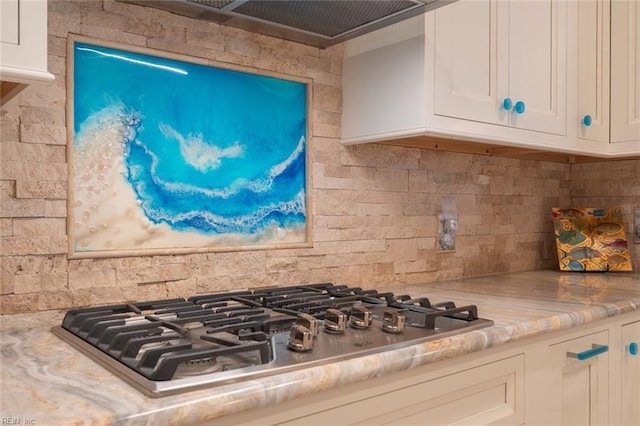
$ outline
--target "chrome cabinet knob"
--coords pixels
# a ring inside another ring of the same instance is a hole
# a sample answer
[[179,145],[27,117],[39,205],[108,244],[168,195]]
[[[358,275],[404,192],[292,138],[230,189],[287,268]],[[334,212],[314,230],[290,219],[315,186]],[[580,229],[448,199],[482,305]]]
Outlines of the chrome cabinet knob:
[[405,316],[402,312],[388,310],[384,312],[383,317],[382,331],[393,334],[399,334],[404,332],[405,326]]
[[346,329],[347,321],[347,317],[344,313],[339,310],[335,309],[327,309],[325,317],[324,324],[325,331],[336,334],[343,333]]
[[357,329],[365,329],[371,326],[373,318],[372,312],[370,310],[360,306],[354,306],[351,310],[349,318],[349,323],[352,328]]
[[288,347],[293,350],[297,352],[305,352],[311,350],[313,347],[313,336],[311,331],[306,327],[302,325],[298,324],[294,324],[290,330],[290,334],[288,343]]

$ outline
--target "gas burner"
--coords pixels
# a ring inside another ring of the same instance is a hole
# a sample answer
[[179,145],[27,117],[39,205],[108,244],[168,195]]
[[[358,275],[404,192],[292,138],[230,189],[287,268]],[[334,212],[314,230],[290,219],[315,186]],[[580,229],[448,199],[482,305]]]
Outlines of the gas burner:
[[208,374],[223,371],[224,365],[218,362],[216,357],[202,359],[190,360],[180,364],[177,368],[173,378],[177,378],[193,376],[198,376],[204,374]]
[[75,309],[67,312],[61,326],[53,327],[53,332],[149,396],[157,397],[205,387],[255,378],[387,351],[493,325],[491,320],[479,318],[475,305],[458,307],[452,302],[432,303],[427,299],[329,283],[314,284],[196,295],[187,299],[172,299]]

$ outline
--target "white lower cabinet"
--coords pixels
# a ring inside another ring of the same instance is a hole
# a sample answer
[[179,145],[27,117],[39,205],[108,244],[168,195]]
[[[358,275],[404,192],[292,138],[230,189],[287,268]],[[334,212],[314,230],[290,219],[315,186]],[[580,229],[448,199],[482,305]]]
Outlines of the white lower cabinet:
[[236,425],[374,425],[530,425],[615,425],[640,426],[640,310],[594,323],[530,338],[523,338],[511,343],[381,377],[324,390],[262,409],[250,411],[211,421],[217,426]]
[[625,426],[635,426],[640,425],[640,355],[639,351],[640,341],[640,321],[634,322],[622,325],[622,338],[621,343],[622,353],[620,389],[621,393],[621,424]]
[[640,310],[620,317],[614,317],[595,327],[582,327],[583,331],[563,333],[564,338],[555,338],[546,345],[533,345],[525,351],[527,358],[526,374],[527,378],[526,418],[529,425],[615,425],[640,426],[640,356],[637,351],[640,344]]
[[534,369],[538,375],[538,388],[531,389],[542,396],[540,400],[543,404],[542,410],[532,414],[532,424],[575,425],[608,425],[609,407],[609,337],[607,329],[599,332],[571,339],[550,345],[541,354],[544,358],[539,369]]
[[524,355],[519,355],[435,379],[429,380],[362,400],[343,406],[295,419],[282,424],[329,425],[420,425],[431,424],[506,425],[523,424],[524,418],[523,404],[524,390]]
[[525,356],[521,353],[515,353],[505,357],[480,357],[460,363],[451,360],[441,363],[431,364],[382,377],[318,392],[264,409],[250,411],[225,418],[213,420],[210,424],[218,426],[233,425],[251,425],[255,426],[274,425],[334,426],[347,425],[397,425],[402,426],[421,425],[524,425],[525,373]]

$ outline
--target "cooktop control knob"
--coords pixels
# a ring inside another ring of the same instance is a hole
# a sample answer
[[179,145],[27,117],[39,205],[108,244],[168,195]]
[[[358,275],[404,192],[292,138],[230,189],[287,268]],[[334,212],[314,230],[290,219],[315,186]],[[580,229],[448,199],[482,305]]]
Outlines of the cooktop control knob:
[[404,332],[405,324],[405,315],[401,312],[388,310],[384,312],[383,317],[382,331],[393,334],[399,334]]
[[316,337],[319,333],[319,329],[318,320],[311,315],[306,313],[299,313],[296,320],[296,324],[306,327],[311,333],[312,337]]
[[357,329],[365,329],[371,326],[373,318],[372,312],[368,309],[361,306],[354,306],[351,310],[349,318],[349,323],[352,328]]
[[347,320],[347,315],[339,310],[335,309],[327,309],[324,322],[324,327],[326,332],[337,334],[342,333],[346,330]]
[[302,325],[298,324],[293,324],[290,330],[290,334],[288,343],[288,347],[293,350],[297,352],[305,352],[311,350],[313,347],[313,336],[311,331],[306,327]]

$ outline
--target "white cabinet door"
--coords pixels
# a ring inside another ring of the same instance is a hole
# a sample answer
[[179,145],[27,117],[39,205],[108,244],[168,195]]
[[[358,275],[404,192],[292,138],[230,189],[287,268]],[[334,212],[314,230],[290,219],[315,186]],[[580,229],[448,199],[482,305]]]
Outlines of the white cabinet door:
[[0,60],[1,102],[3,106],[28,84],[50,82],[55,77],[47,71],[47,0],[0,0]]
[[453,4],[435,11],[435,114],[561,135],[566,134],[566,37],[567,9],[565,1],[547,0],[529,1],[461,0]]
[[549,424],[560,425],[590,425],[607,424],[609,407],[608,388],[609,360],[608,353],[603,351],[602,347],[608,347],[608,331],[602,331],[597,333],[563,342],[550,346],[549,357],[549,379],[547,392],[548,414]]
[[640,0],[612,0],[611,5],[611,59],[611,143],[628,142],[638,142],[637,149],[640,153]]
[[435,56],[436,60],[434,74],[434,114],[488,123],[508,125],[507,114],[501,106],[503,98],[508,97],[508,62],[504,59],[508,56],[507,29],[502,25],[498,25],[498,9],[503,14],[508,11],[508,4],[494,1],[459,1],[435,11]]
[[0,3],[0,22],[2,26],[0,29],[0,43],[17,45],[19,42],[19,0],[2,0]]
[[566,134],[566,91],[567,19],[567,5],[565,1],[551,0],[539,0],[535,1],[509,1],[509,96],[515,105],[521,101],[525,106],[524,113],[518,114],[513,112],[509,114],[511,126],[562,135]]
[[12,72],[17,74],[24,73],[29,80],[30,76],[47,71],[47,0],[9,0],[5,5],[5,0],[2,0],[1,15],[2,27],[0,45],[1,56],[0,63],[3,76],[13,77]]
[[622,359],[621,393],[622,405],[622,425],[627,426],[635,426],[640,425],[640,355],[638,352],[638,346],[640,346],[640,321],[622,325],[622,340],[624,347],[624,351]]
[[578,117],[577,122],[579,138],[605,143],[609,143],[609,103],[610,47],[610,0],[586,0],[578,2],[578,69],[577,73],[578,93]]

